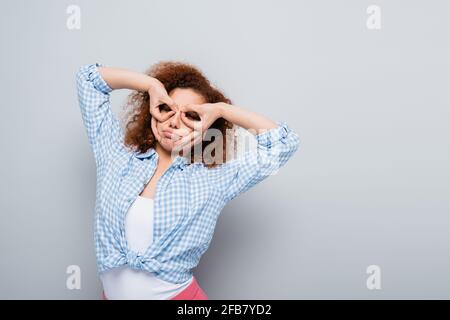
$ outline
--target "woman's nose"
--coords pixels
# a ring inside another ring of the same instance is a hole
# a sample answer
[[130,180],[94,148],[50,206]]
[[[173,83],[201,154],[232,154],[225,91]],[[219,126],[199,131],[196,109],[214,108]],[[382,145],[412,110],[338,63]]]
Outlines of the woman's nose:
[[181,113],[178,109],[175,114],[170,118],[170,126],[174,128],[180,128],[181,114]]

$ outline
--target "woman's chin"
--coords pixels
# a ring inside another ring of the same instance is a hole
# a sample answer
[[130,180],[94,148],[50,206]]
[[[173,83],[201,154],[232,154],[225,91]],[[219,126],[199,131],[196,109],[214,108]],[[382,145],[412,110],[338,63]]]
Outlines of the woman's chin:
[[170,152],[174,151],[174,143],[175,141],[171,139],[165,138],[163,138],[160,142],[160,144],[166,151]]

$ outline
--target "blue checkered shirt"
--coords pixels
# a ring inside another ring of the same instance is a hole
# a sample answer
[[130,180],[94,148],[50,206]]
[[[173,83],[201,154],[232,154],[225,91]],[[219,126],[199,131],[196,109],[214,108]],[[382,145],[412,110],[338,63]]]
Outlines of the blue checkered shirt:
[[94,231],[98,272],[125,265],[131,268],[149,271],[162,280],[174,283],[181,283],[190,279],[196,266],[211,242],[219,213],[228,202],[274,173],[289,160],[298,148],[300,143],[299,136],[287,126],[286,122],[277,122],[277,127],[256,135],[256,148],[213,168],[208,168],[202,163],[191,163],[186,157],[176,156],[169,167],[158,181],[154,199],[154,223],[153,242],[145,252],[129,251],[124,229],[124,217],[133,202],[143,190],[155,171],[158,161],[158,155],[152,147],[146,153],[137,153],[123,144],[124,132],[122,127],[111,109],[110,98],[111,87],[107,84],[98,71],[99,63],[81,66],[76,75],[77,90],[82,119],[95,160],[97,180],[96,184],[95,227]]

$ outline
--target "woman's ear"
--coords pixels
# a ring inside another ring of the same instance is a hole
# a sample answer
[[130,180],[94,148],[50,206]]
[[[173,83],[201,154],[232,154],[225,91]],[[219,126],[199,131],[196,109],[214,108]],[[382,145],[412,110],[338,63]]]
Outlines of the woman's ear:
[[161,136],[159,134],[157,127],[157,122],[155,118],[153,116],[151,119],[151,127],[154,135],[157,141],[160,142],[161,138]]

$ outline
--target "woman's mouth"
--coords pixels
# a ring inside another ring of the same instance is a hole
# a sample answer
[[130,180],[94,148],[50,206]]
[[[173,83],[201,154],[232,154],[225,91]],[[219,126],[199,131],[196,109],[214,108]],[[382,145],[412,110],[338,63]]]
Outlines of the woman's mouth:
[[167,138],[172,139],[173,135],[174,134],[168,131],[163,131],[163,136]]
[[178,135],[177,134],[170,130],[163,130],[162,133],[165,138],[170,140],[174,142],[175,141],[179,140],[182,137]]

